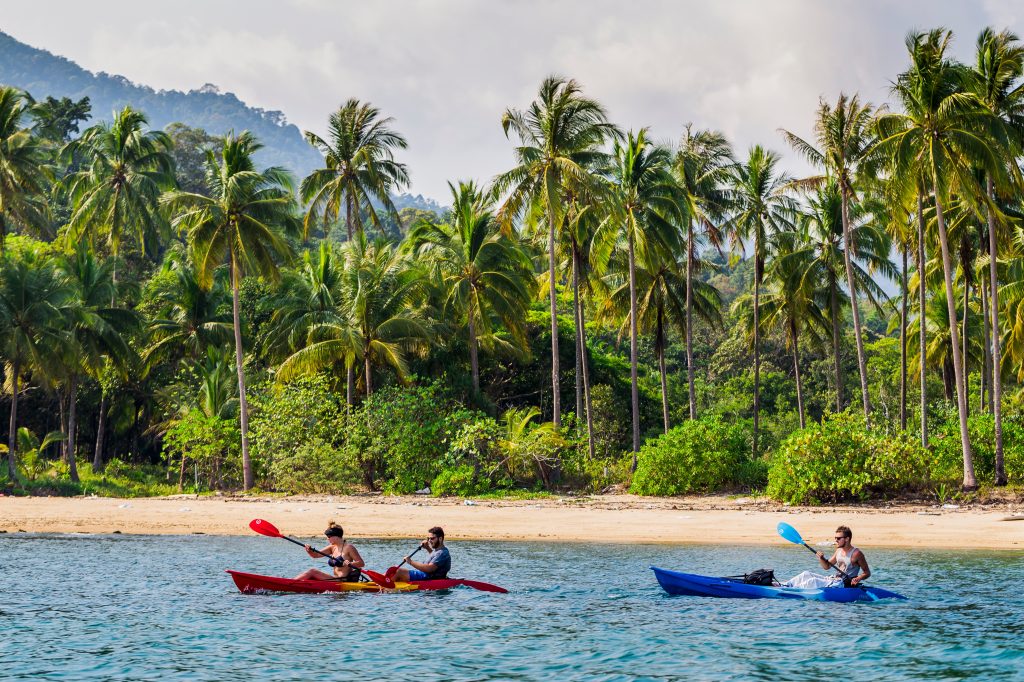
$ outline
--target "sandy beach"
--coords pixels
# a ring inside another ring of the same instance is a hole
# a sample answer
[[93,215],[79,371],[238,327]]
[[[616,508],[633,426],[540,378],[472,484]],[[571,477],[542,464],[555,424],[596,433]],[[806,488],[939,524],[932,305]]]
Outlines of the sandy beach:
[[809,542],[827,542],[838,524],[852,526],[859,545],[885,547],[1024,550],[1024,505],[1020,501],[970,507],[929,505],[790,507],[751,498],[700,497],[688,498],[643,498],[627,495],[551,498],[532,500],[464,500],[415,497],[322,496],[270,497],[200,497],[186,495],[158,498],[116,499],[110,498],[0,497],[0,532],[174,534],[250,534],[247,524],[254,518],[266,518],[288,534],[307,537],[319,535],[329,519],[342,524],[351,538],[390,538],[419,536],[431,525],[442,525],[451,539],[594,542],[772,544],[783,542],[775,533],[775,524],[784,519],[797,527]]

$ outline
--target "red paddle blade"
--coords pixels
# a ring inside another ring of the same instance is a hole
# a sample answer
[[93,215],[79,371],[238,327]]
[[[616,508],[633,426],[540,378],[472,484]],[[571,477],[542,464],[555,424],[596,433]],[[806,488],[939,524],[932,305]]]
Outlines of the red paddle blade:
[[249,527],[255,532],[262,535],[272,537],[282,537],[281,533],[274,525],[267,521],[260,519],[255,519],[250,522]]
[[394,575],[396,574],[400,567],[394,566],[390,566],[386,571],[384,575],[389,580],[393,580]]
[[508,593],[508,590],[502,587],[495,585],[479,581],[460,579],[461,584],[482,591],[498,593]]
[[375,583],[381,586],[392,590],[395,586],[395,582],[388,577],[380,573],[363,568],[361,572],[371,579]]

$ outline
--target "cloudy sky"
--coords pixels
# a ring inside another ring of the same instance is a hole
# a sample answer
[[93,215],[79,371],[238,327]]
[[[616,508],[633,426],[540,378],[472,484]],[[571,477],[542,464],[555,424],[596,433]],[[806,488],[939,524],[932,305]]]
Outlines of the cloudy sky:
[[[969,60],[977,32],[987,24],[1024,34],[1024,3],[1019,0],[853,0],[695,0],[626,2],[603,0],[445,0],[349,2],[338,0],[179,0],[175,3],[51,0],[41,3],[5,4],[0,28],[20,40],[70,58],[89,70],[120,74],[156,88],[187,90],[211,82],[254,106],[282,110],[299,128],[322,131],[329,112],[350,96],[370,101],[392,117],[411,145],[402,156],[411,169],[413,191],[447,202],[446,180],[462,178],[488,179],[511,163],[510,145],[501,131],[500,116],[507,107],[526,107],[544,76],[555,73],[578,78],[587,93],[605,104],[614,120],[626,129],[650,126],[656,139],[676,139],[687,121],[724,131],[741,150],[757,141],[785,152],[778,127],[806,135],[820,95],[833,100],[840,91],[857,92],[871,102],[885,101],[890,81],[906,62],[903,38],[909,29],[945,26],[956,32],[955,54]],[[801,171],[795,158],[789,168]]]

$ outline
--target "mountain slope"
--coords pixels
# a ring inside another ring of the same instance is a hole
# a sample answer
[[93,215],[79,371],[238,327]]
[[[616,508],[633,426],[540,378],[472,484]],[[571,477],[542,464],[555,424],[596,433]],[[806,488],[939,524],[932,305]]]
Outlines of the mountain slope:
[[320,154],[305,142],[298,128],[287,122],[283,113],[248,106],[231,93],[222,93],[212,84],[187,92],[171,90],[157,90],[132,82],[123,76],[90,72],[67,59],[22,43],[0,31],[0,83],[16,86],[29,92],[38,100],[47,96],[79,98],[89,96],[94,120],[109,120],[112,112],[129,104],[145,112],[152,127],[160,129],[175,121],[204,129],[211,134],[220,135],[230,130],[250,130],[264,143],[265,148],[258,157],[260,164],[285,166],[300,178],[321,164]]

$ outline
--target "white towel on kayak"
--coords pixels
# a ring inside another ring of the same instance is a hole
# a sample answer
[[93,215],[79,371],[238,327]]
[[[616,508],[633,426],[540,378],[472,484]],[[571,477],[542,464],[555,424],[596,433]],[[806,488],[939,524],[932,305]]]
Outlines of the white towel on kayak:
[[809,571],[805,571],[782,584],[786,587],[816,589],[842,586],[842,580],[838,576],[832,575],[822,575]]

